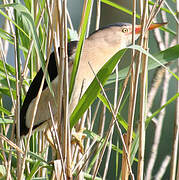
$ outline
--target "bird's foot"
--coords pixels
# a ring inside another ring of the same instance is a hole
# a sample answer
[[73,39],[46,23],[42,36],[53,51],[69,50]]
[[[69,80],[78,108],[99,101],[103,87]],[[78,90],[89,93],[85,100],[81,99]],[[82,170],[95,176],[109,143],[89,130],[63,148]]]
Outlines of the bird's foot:
[[84,150],[83,141],[82,143],[83,139],[87,136],[82,132],[86,129],[84,128],[83,128],[78,131],[76,131],[73,127],[72,132],[72,144],[75,144],[76,143],[79,147],[81,153],[84,154]]

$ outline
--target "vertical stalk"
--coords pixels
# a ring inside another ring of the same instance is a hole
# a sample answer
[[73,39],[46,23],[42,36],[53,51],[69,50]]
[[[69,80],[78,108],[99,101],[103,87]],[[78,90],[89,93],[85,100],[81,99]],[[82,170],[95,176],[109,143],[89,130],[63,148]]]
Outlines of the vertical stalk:
[[[133,123],[133,118],[134,114],[133,105],[134,89],[134,85],[135,69],[134,70],[135,62],[134,64],[135,58],[135,50],[133,50],[132,53],[131,74],[130,89],[129,109],[128,122],[128,129],[125,141],[129,158],[130,160],[131,146],[132,141]],[[135,45],[135,33],[136,15],[136,0],[133,0],[133,18],[132,35],[132,44]],[[123,160],[124,163],[122,165],[122,180],[128,180],[129,170],[127,163],[127,157],[126,160]],[[124,159],[127,156],[123,156]]]
[[[179,142],[179,98],[177,99],[176,100],[175,118],[174,127],[174,132],[173,141],[172,154],[171,163],[170,176],[170,180],[175,180],[176,175],[177,161],[178,144]],[[177,0],[176,3],[177,15],[178,20],[179,18],[179,0]],[[177,24],[177,44],[179,44],[179,24]],[[177,61],[177,73],[178,73],[177,75],[179,76],[179,58]],[[177,92],[179,92],[179,81],[177,81]],[[179,165],[179,162],[178,163]],[[179,172],[179,169],[178,170]]]
[[[140,103],[140,113],[139,130],[139,143],[138,164],[138,169],[137,178],[138,180],[142,180],[143,179],[144,167],[144,160],[145,142],[145,125],[146,115],[146,111],[147,89],[147,71],[148,57],[145,55],[143,55],[142,58],[142,66],[141,81],[141,85],[140,98],[141,96]],[[144,48],[148,49],[147,48],[147,38],[145,41]]]
[[[145,126],[146,112],[147,88],[147,71],[148,57],[145,55],[140,53],[139,58],[139,65],[141,62],[142,66],[141,80],[140,103],[140,112],[139,131],[139,147],[138,160],[137,179],[139,180],[143,180],[144,172],[144,160],[145,142]],[[141,24],[142,25],[141,40],[140,44],[146,51],[148,47],[148,33],[146,33],[144,34],[146,27],[148,15],[148,0],[142,2],[144,3]]]
[[[15,37],[14,39],[15,43],[14,49],[15,47],[15,62],[16,80],[16,97],[15,112],[16,130],[16,143],[19,148],[20,146],[20,91],[19,87],[20,73],[20,57],[19,40],[19,33],[17,27],[15,27]],[[17,177],[19,178],[21,174],[21,155],[18,151],[17,153]],[[18,17],[17,12],[18,11],[14,10],[15,21],[18,25]],[[19,0],[14,0],[14,3],[17,3],[18,1]]]
[[64,108],[65,106],[64,112],[65,136],[66,142],[66,148],[65,146],[66,151],[66,155],[67,159],[66,158],[67,168],[67,177],[68,179],[72,179],[71,164],[71,141],[70,128],[69,113],[68,108],[69,110],[68,102],[69,104],[69,84],[68,73],[69,75],[68,68],[68,62],[67,45],[67,10],[67,0],[64,0],[63,3],[63,19],[64,35],[63,40],[64,38],[64,71],[65,69],[64,76]]

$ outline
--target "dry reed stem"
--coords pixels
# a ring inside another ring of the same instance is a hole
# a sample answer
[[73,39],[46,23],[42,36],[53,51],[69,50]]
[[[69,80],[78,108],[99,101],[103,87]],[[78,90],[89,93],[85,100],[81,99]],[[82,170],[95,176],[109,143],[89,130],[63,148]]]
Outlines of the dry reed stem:
[[[55,54],[57,60],[59,77],[58,82],[59,82],[57,98],[58,99],[57,106],[58,111],[57,114],[57,118],[59,133],[58,135],[61,143],[62,149],[62,153],[64,161],[66,165],[65,168],[66,168],[67,178],[71,178],[72,177],[71,170],[71,140],[69,120],[68,113],[68,98],[69,100],[68,93],[68,67],[67,46],[67,22],[66,11],[67,13],[66,6],[66,1],[62,1],[62,5],[57,3],[55,9],[58,15],[56,21],[57,19],[56,27],[57,37],[56,34],[54,40]],[[57,46],[58,46],[58,35],[59,33],[60,41],[60,60],[59,58]],[[64,98],[64,108],[63,115],[61,114],[62,104],[62,98]],[[65,77],[64,79],[63,81],[63,77]],[[61,93],[64,92],[64,94]]]
[[[141,86],[140,110],[139,130],[139,145],[138,162],[138,180],[143,179],[144,171],[144,162],[145,144],[145,129],[146,111],[146,110],[147,90],[147,69],[148,57],[145,55],[143,55],[142,58],[142,65],[141,82]],[[145,48],[147,48],[148,44],[147,46],[148,41],[147,43],[148,38],[145,42]]]
[[[137,178],[138,180],[142,180],[144,175],[144,161],[145,143],[145,129],[146,111],[146,103],[147,97],[146,99],[147,89],[147,71],[148,57],[145,55],[140,53],[138,61],[140,62],[138,65],[140,70],[140,64],[141,62],[142,69],[140,87],[141,85],[140,92],[140,110],[139,129],[139,142],[138,159]],[[142,16],[141,22],[142,30],[141,34],[142,38],[140,44],[141,45],[143,49],[147,50],[148,48],[148,33],[145,33],[145,31],[148,15],[148,1],[145,1]],[[137,69],[136,72],[138,73]],[[137,79],[139,78],[138,76]],[[137,89],[137,86],[136,87]]]
[[[124,147],[123,147],[122,162],[121,175],[121,179],[124,180],[125,180],[126,176],[128,176],[127,172],[128,174],[128,167],[126,166],[127,164],[126,163],[126,159],[127,159]],[[123,138],[125,143],[128,143],[126,142],[127,140],[127,135],[125,134],[123,134]]]
[[[57,116],[55,121],[57,121],[58,137],[57,142],[62,145],[61,146],[61,153],[57,153],[57,158],[63,159],[63,164],[61,165],[65,167],[64,168],[61,174],[63,173],[63,177],[65,179],[69,177],[70,178],[71,176],[69,172],[69,167],[68,158],[71,157],[67,155],[68,151],[67,150],[67,143],[68,145],[67,138],[67,121],[66,123],[67,117],[67,113],[66,102],[68,102],[65,97],[64,112],[62,115],[62,101],[63,95],[62,93],[64,89],[65,94],[66,96],[66,73],[65,73],[67,70],[68,73],[68,69],[66,70],[66,20],[66,1],[61,2],[55,1],[53,15],[55,11],[56,18],[54,19],[53,17],[53,23],[55,19],[56,21],[56,33],[54,33],[55,37],[54,38],[55,56],[58,66],[58,72],[59,76],[58,81],[58,86],[57,103],[57,107],[58,111],[57,112]],[[60,57],[58,51],[59,41],[60,43]],[[59,172],[62,169],[58,169]],[[64,79],[63,81],[63,77],[65,77]]]
[[[133,70],[132,68],[131,78],[131,85],[130,90],[131,98],[129,106],[129,118],[128,122],[129,128],[133,127],[133,123],[132,123],[133,121],[135,108],[135,104],[137,91],[138,78],[139,74],[140,61],[138,61],[137,64],[135,76],[135,80],[133,80],[132,80],[133,78]],[[129,145],[131,144],[132,136],[132,131],[129,131],[128,129],[128,141],[127,146],[129,143]],[[141,46],[144,43],[143,40],[144,35],[147,29],[146,27],[145,30],[143,26],[142,31]],[[142,1],[140,1],[140,4],[141,8],[144,8],[144,12],[146,12],[145,7],[146,6],[144,6]],[[154,12],[156,13],[154,13],[156,17],[156,15],[158,12],[159,8]],[[130,153],[130,146],[128,149],[129,155]],[[141,52],[139,55],[139,60],[141,57]],[[138,175],[138,179],[139,177],[141,178],[139,173]],[[151,17],[150,19],[151,21],[153,17]],[[150,25],[150,22],[148,22],[148,25]],[[139,171],[142,172],[143,172],[143,170]],[[140,166],[143,167],[143,166],[144,165]],[[133,82],[133,81],[134,81],[134,85]],[[142,138],[141,141],[142,143]],[[132,113],[131,111],[132,109]],[[143,14],[144,16],[144,13]]]
[[[56,171],[59,171],[62,176],[63,174],[63,178],[66,179],[67,175],[66,177],[65,165],[63,156],[62,151],[60,144],[60,142],[58,134],[55,126],[55,122],[53,117],[53,113],[51,107],[50,102],[48,102],[48,105],[51,117],[52,126],[53,128],[51,133],[53,138],[54,135],[54,145],[56,146],[56,150],[58,151],[60,159],[61,164],[60,168],[61,167],[60,169],[56,169]],[[59,170],[62,169],[62,172]],[[58,160],[57,163],[58,165]]]
[[0,133],[0,138],[4,140],[6,142],[13,148],[18,152],[22,154],[24,154],[24,152],[14,143],[5,136],[1,134]]
[[[64,73],[64,71],[61,66],[62,63],[59,62],[61,62],[59,57],[58,50],[59,40],[58,42],[59,37],[58,32],[59,34],[57,27],[57,21],[59,25],[60,24],[61,14],[60,12],[58,3],[55,0],[55,4],[54,6],[54,1],[51,5],[51,9],[49,6],[46,0],[46,4],[49,18],[49,23],[52,37],[54,44],[54,48],[56,64],[58,64],[57,68],[59,76],[59,77],[58,81],[61,83],[58,83],[58,91],[59,93],[57,95],[57,109],[60,109],[57,112],[57,116],[55,122],[57,119],[61,119],[62,99],[62,93],[59,92],[62,92],[63,85],[63,81],[62,77]],[[56,148],[58,156],[58,158],[62,158],[63,157],[60,153],[61,151],[61,147],[58,145]],[[56,138],[54,142],[59,143],[60,141]],[[52,13],[56,12],[56,15],[54,16],[53,17]],[[53,27],[53,23],[54,21],[55,25]],[[60,0],[59,4],[61,2]]]
[[[129,78],[131,72],[130,90],[129,106],[128,111],[129,111],[128,116],[128,128],[125,143],[127,148],[128,156],[129,160],[130,158],[131,145],[132,137],[133,126],[132,117],[132,106],[133,90],[133,86],[134,86],[133,82],[135,74],[134,63],[133,63],[135,60],[135,50],[132,50],[132,60],[128,74],[125,80],[126,84],[125,86],[123,85],[123,92],[124,94],[125,89],[127,85]],[[133,8],[132,31],[132,45],[135,45],[135,34],[136,16],[136,9],[137,1],[135,0],[133,0]],[[127,166],[127,160],[123,159],[122,170],[123,177],[122,175],[122,180],[128,180],[129,172],[129,170]],[[123,95],[123,94],[122,95],[121,93],[121,98]],[[127,156],[123,156],[124,158]],[[121,99],[122,101],[122,98]]]
[[122,141],[123,148],[125,155],[127,163],[127,168],[129,169],[129,173],[131,177],[132,180],[136,179],[135,178],[133,173],[131,163],[130,165],[129,153],[128,155],[126,144],[124,139],[123,136],[122,132],[119,125],[118,121],[114,121],[116,122],[117,129],[120,135],[120,137]]
[[148,28],[151,24],[153,20],[159,12],[161,7],[162,7],[162,5],[164,1],[164,0],[159,1],[161,2],[157,1],[155,4],[159,5],[157,7],[153,8],[155,10],[151,12],[153,13],[150,13],[148,20],[147,27]]
[[151,19],[151,18],[154,14],[157,7],[160,1],[161,0],[157,0],[154,4],[155,5],[150,6],[150,11],[149,16],[150,14],[149,19]]
[[68,68],[68,63],[67,46],[67,12],[67,1],[65,0],[63,2],[63,11],[62,15],[63,19],[64,33],[64,52],[65,69],[64,88],[64,117],[65,123],[64,121],[65,127],[65,139],[67,140],[66,144],[65,149],[67,160],[66,159],[67,169],[67,176],[68,178],[72,178],[71,166],[72,162],[71,157],[71,138],[70,129],[69,112],[68,110],[69,108],[68,104],[69,100],[69,89]]

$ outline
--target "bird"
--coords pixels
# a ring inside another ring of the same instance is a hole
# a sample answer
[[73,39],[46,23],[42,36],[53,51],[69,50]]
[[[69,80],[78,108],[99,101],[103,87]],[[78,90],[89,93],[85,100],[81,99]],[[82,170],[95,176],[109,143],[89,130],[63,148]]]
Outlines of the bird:
[[[75,81],[74,89],[69,107],[69,115],[72,113],[79,100],[80,96],[83,95],[86,90],[95,77],[91,69],[91,66],[96,74],[108,60],[116,53],[120,50],[129,46],[132,42],[132,24],[128,23],[116,23],[114,24],[108,25],[101,28],[90,34],[88,38],[85,39],[78,69]],[[43,72],[42,67],[37,73],[30,86],[28,90],[20,111],[20,136],[26,135],[29,131],[31,124],[33,112],[33,107],[35,103],[38,92],[40,88],[41,83],[43,76]],[[51,118],[50,113],[47,107],[49,100],[52,105],[52,111],[54,116],[57,112],[57,108],[52,95],[45,79],[42,92],[38,106],[33,126],[33,130],[39,129],[37,128],[42,126]],[[58,76],[57,65],[55,59],[55,54],[53,51],[50,56],[48,67],[48,72],[54,93],[55,97],[57,94],[57,88]],[[78,43],[78,41],[72,41],[67,44],[68,61],[69,65],[68,68],[72,70],[75,55]],[[139,37],[142,29],[142,25],[135,25],[135,40]],[[155,29],[167,23],[156,23],[149,26],[148,30]],[[58,50],[60,53],[60,48]],[[71,70],[68,71],[71,72]]]

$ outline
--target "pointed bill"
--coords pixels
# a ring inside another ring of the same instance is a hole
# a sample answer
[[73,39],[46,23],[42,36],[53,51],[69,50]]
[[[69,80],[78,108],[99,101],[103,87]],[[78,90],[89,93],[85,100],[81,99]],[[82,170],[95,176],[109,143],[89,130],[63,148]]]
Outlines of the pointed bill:
[[[159,23],[151,24],[148,29],[148,30],[152,30],[156,28],[158,28],[167,24],[167,22],[163,22],[165,23]],[[142,26],[140,25],[136,25],[135,28],[135,32],[136,34],[140,34],[141,32]]]

